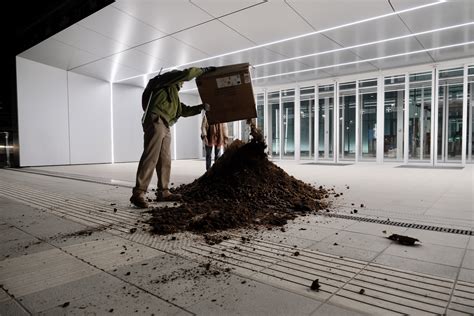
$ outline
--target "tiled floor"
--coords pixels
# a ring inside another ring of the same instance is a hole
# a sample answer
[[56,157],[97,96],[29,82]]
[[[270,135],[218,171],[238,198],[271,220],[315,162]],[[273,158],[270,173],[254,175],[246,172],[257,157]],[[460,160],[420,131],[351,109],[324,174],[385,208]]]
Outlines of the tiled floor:
[[[357,218],[389,219],[405,223],[421,223],[434,226],[472,231],[474,222],[473,185],[473,165],[460,169],[430,169],[398,168],[394,165],[363,164],[342,166],[310,165],[284,161],[276,162],[290,174],[308,183],[333,187],[344,195],[335,201],[332,208],[336,213],[349,215],[355,208],[359,211],[348,219],[321,215],[300,218],[287,225],[285,233],[279,230],[251,232],[251,242],[242,245],[239,236],[248,232],[234,232],[234,238],[214,246],[205,245],[200,237],[189,234],[171,236],[150,236],[138,221],[144,215],[130,206],[128,201],[137,164],[89,165],[33,168],[50,175],[34,174],[5,169],[0,170],[0,315],[138,314],[153,315],[354,315],[429,314],[470,315],[474,314],[474,236],[358,221]],[[173,161],[172,182],[176,185],[190,182],[204,173],[204,160]],[[421,243],[415,247],[400,246],[385,237],[393,233],[408,235],[419,239]],[[104,225],[108,226],[90,234],[75,235],[79,230]],[[308,288],[316,277],[322,286],[318,293]],[[138,233],[130,234],[130,227],[139,227]]]

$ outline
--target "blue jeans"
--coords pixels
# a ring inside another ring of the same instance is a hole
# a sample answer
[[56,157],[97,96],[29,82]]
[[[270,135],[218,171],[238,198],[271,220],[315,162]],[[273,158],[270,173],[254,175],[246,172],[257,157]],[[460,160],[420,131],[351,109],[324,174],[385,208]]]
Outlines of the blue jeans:
[[214,148],[214,153],[215,159],[214,157],[214,162],[216,162],[218,158],[222,155],[222,151],[220,147],[214,146],[207,146],[206,144],[205,148],[206,154],[206,171],[210,169],[212,161],[212,151]]

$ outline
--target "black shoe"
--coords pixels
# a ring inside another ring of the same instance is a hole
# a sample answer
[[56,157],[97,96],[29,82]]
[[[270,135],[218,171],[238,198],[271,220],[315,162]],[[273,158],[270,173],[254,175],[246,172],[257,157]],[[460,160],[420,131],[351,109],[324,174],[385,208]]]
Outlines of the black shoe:
[[135,206],[138,208],[147,208],[150,206],[143,195],[132,195],[131,199],[130,197],[130,202]]

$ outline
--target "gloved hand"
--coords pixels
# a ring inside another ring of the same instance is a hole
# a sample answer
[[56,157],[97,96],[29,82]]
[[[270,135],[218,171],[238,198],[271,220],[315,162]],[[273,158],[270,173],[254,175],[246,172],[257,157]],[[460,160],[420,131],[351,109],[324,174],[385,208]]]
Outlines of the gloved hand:
[[203,103],[202,105],[203,109],[207,112],[211,110],[211,108],[210,104],[206,103]]
[[214,71],[217,69],[215,66],[208,66],[210,67],[205,67],[201,68],[203,71],[203,73],[206,73]]

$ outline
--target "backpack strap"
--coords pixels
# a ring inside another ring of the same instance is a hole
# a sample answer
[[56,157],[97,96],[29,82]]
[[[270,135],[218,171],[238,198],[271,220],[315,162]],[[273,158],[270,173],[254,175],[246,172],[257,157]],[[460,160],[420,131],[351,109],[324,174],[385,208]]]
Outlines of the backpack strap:
[[142,117],[142,124],[144,124],[145,119],[148,112],[149,107],[153,94],[153,90],[150,94],[147,104],[146,108]]

